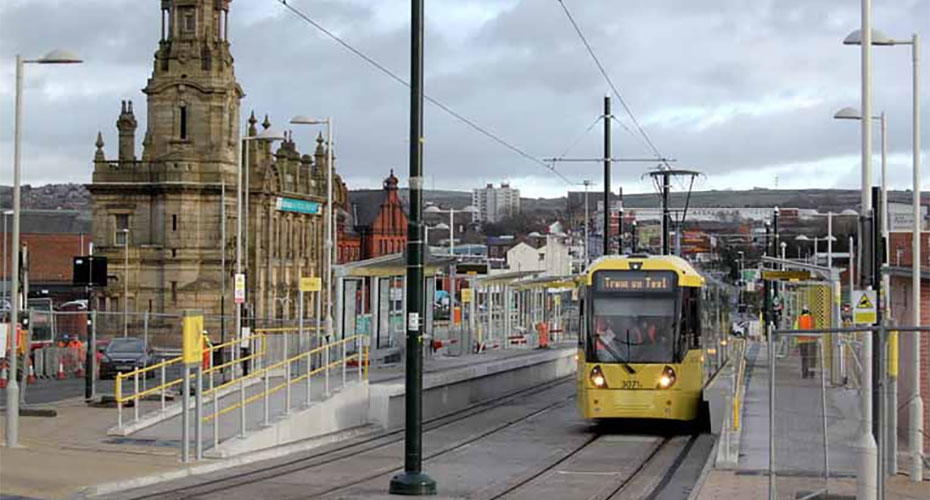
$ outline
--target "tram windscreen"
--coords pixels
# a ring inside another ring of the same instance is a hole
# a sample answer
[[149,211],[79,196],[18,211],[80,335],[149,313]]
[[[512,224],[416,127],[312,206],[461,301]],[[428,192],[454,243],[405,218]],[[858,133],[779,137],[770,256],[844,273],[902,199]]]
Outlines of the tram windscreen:
[[588,347],[590,361],[609,363],[675,363],[676,302],[673,293],[659,295],[595,297],[593,303],[593,317],[592,330]]

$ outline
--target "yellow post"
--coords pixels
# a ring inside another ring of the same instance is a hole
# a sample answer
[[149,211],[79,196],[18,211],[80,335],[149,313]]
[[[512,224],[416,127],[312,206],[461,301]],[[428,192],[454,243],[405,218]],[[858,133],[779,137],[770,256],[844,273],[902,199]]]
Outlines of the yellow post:
[[369,353],[370,347],[367,345],[365,345],[364,350],[364,359],[365,363],[364,370],[364,378],[367,382],[368,379],[369,359]]
[[896,330],[889,333],[888,344],[888,375],[893,378],[898,377],[899,364],[898,349],[898,340],[899,334]]

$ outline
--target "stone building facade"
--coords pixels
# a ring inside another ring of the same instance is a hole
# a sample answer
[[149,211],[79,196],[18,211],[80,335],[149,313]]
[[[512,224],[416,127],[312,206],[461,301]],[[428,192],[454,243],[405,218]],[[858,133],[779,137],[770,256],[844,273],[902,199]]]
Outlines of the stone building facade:
[[[153,72],[144,90],[149,111],[140,159],[135,154],[136,121],[131,101],[123,102],[117,124],[119,138],[117,160],[106,159],[102,134],[98,134],[92,185],[93,237],[97,252],[111,261],[109,286],[98,293],[97,307],[105,310],[177,314],[184,309],[202,309],[208,316],[208,329],[217,332],[219,321],[209,316],[232,315],[236,244],[237,202],[236,195],[239,155],[244,152],[240,134],[240,101],[245,95],[237,82],[226,29],[231,0],[161,0],[161,39],[156,50]],[[243,270],[247,276],[246,308],[256,318],[293,318],[297,309],[297,284],[301,276],[320,276],[322,272],[326,191],[326,150],[320,137],[313,155],[302,155],[288,134],[278,145],[264,139],[244,142],[249,149],[244,184],[248,191],[243,229]],[[334,175],[334,193],[338,204],[345,205],[346,190],[340,178]],[[252,138],[259,132],[253,112],[245,134]],[[267,116],[261,126],[270,128]]]

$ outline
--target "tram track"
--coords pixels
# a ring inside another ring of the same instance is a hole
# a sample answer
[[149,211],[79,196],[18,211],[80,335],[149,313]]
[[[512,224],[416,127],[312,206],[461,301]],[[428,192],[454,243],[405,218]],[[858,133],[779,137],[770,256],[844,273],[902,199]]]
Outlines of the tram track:
[[[171,489],[161,489],[136,495],[119,495],[104,497],[132,500],[165,499],[179,500],[196,498],[216,494],[290,474],[328,465],[401,442],[404,438],[404,429],[398,429],[366,437],[358,438],[344,444],[294,459],[239,473]],[[424,421],[424,433],[432,432],[507,405],[518,400],[531,397],[559,387],[573,381],[573,375],[482,402],[462,411]],[[443,447],[424,456],[428,460],[465,447],[507,428],[564,405],[574,399],[573,395],[547,404],[528,413],[509,419],[467,438]],[[399,469],[396,465],[373,470],[348,482],[330,487],[323,491],[312,492],[311,497],[325,496]],[[307,493],[294,498],[308,498]]]
[[[635,467],[628,471],[581,471],[559,470],[561,466],[570,466],[571,462],[589,451],[611,435],[596,433],[582,443],[569,449],[539,465],[535,468],[503,485],[498,485],[469,497],[470,500],[490,500],[532,498],[545,491],[557,491],[559,481],[565,486],[580,474],[595,478],[588,481],[594,491],[587,491],[572,485],[573,498],[583,498],[587,500],[654,499],[668,483],[691,449],[699,435],[684,436],[654,437],[655,441]],[[648,439],[648,436],[615,436],[621,438]],[[622,445],[610,445],[620,450]],[[606,483],[602,482],[605,477],[610,478]]]

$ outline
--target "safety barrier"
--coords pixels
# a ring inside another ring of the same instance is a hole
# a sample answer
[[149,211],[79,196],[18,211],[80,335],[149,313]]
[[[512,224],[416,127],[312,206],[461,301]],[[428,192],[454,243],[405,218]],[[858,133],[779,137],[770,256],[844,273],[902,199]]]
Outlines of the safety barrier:
[[[330,395],[331,371],[340,366],[342,387],[346,386],[350,363],[356,368],[358,382],[368,381],[369,347],[365,342],[367,336],[357,335],[298,352],[290,357],[287,353],[288,341],[283,342],[285,350],[283,360],[271,363],[247,374],[204,391],[204,396],[209,397],[209,403],[204,399],[204,405],[210,404],[211,412],[201,418],[203,423],[212,423],[213,441],[214,448],[220,444],[220,417],[239,409],[239,436],[244,437],[247,431],[246,414],[246,407],[255,402],[262,401],[262,426],[269,425],[271,414],[270,396],[284,390],[283,414],[288,414],[293,406],[291,389],[293,385],[303,382],[305,387],[305,402],[309,405],[312,400],[312,380],[315,375],[322,374],[324,399]],[[223,407],[221,390],[238,386],[240,390],[238,400]],[[247,397],[244,390],[245,385],[248,380],[261,380],[262,387],[260,391]],[[260,331],[260,335],[297,333],[296,329],[286,328]],[[282,381],[272,386],[271,379],[277,372],[282,372]],[[341,356],[333,361],[333,349],[341,350]],[[348,348],[351,344],[355,346],[354,352],[349,353]],[[296,368],[297,376],[292,375]]]
[[[182,365],[182,356],[177,356],[152,365],[125,372],[117,372],[114,378],[114,391],[117,408],[117,427],[122,429],[124,425],[123,416],[123,407],[131,403],[133,407],[133,422],[137,422],[140,417],[140,409],[141,403],[145,398],[156,394],[160,394],[160,402],[159,411],[165,413],[169,389],[183,384]],[[257,359],[265,355],[265,349],[264,334],[258,333],[250,336],[205,348],[208,367],[203,373],[210,376],[210,384],[214,383],[215,375],[231,368],[240,367],[244,368],[243,363],[252,363]],[[245,342],[252,344],[258,343],[262,349],[252,349],[252,353],[246,356],[236,357],[230,361],[216,365],[212,365],[213,353],[225,349],[230,349]],[[150,388],[146,388],[146,380],[150,375],[154,376],[157,371],[160,377],[160,384]],[[132,392],[124,394],[123,383],[132,379]],[[178,372],[178,377],[169,379],[168,373],[169,368]]]

